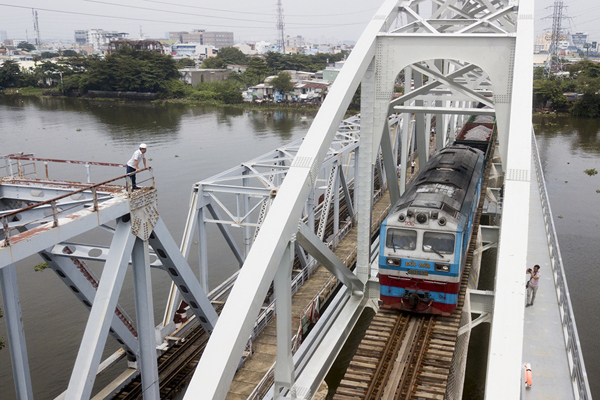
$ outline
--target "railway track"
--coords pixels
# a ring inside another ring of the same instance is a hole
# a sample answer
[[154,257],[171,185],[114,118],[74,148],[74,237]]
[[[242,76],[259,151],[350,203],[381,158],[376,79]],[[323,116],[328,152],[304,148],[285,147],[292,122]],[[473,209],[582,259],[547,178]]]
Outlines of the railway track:
[[[380,309],[374,317],[350,364],[333,398],[335,400],[400,400],[419,399],[442,400],[446,398],[447,387],[459,329],[477,238],[476,234],[471,236],[458,299],[457,307],[450,316],[434,316]],[[480,200],[474,221],[473,232],[478,232],[480,223],[481,212],[485,198],[490,169],[488,161],[481,191]]]

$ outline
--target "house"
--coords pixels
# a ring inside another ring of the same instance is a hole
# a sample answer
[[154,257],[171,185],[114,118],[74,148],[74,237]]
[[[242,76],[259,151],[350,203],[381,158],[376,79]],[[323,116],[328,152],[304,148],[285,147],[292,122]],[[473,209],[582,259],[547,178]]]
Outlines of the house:
[[301,102],[314,101],[321,102],[324,98],[330,85],[330,84],[326,82],[310,81],[303,81],[298,83],[295,87],[292,100]]
[[325,70],[323,72],[323,80],[330,81],[328,82],[333,82],[336,78],[340,72],[345,62],[346,61],[339,61],[327,66]]
[[241,65],[229,64],[225,67],[229,70],[234,71],[232,72],[242,73],[246,71],[248,67],[247,65]]
[[179,70],[181,76],[180,79],[182,82],[189,84],[195,88],[201,83],[204,82],[221,81],[226,79],[230,75],[231,71],[226,69],[210,69],[188,68],[184,68]]
[[259,54],[255,44],[241,43],[242,44],[237,44],[232,47],[234,47],[241,51],[243,54],[248,55],[255,55]]
[[273,100],[274,90],[272,86],[267,83],[262,83],[255,86],[248,88],[245,98],[251,100],[255,98],[260,101],[265,100]]

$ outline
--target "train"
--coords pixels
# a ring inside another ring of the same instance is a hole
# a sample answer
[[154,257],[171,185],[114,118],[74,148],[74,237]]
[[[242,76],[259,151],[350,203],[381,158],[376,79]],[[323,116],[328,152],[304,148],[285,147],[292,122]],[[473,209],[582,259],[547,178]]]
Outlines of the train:
[[457,306],[461,282],[478,204],[491,141],[495,139],[495,124],[485,119],[481,122],[476,121],[465,124],[453,144],[434,153],[425,166],[411,182],[409,186],[383,222],[380,231],[379,271],[380,297],[383,308],[409,311],[428,314],[450,315]]

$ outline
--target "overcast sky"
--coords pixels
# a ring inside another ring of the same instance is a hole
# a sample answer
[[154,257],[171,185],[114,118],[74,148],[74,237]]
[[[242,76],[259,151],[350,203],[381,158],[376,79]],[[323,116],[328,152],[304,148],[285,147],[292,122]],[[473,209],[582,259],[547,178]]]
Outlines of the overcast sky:
[[[274,41],[276,37],[277,0],[222,0],[216,1],[198,0],[0,0],[0,31],[6,31],[9,38],[26,38],[26,29],[30,40],[33,36],[32,7],[38,11],[39,28],[42,40],[53,39],[73,40],[73,30],[95,28],[128,32],[133,39],[139,38],[140,28],[146,38],[164,38],[166,32],[197,29],[233,31],[236,42],[265,40]],[[357,40],[366,25],[381,4],[381,0],[370,1],[352,0],[283,0],[285,35],[302,35],[308,42],[335,42],[343,40]],[[571,18],[563,20],[563,27],[572,32],[587,31],[593,41],[600,37],[600,2],[596,0],[573,0],[563,2],[567,7],[564,13]],[[536,35],[551,27],[552,6],[555,0],[538,0],[535,7]],[[547,15],[551,18],[542,21]]]

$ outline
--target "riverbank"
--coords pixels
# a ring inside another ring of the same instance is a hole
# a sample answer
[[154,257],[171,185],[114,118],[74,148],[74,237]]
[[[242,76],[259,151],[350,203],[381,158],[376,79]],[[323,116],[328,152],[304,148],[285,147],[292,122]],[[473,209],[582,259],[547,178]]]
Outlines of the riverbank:
[[[41,97],[54,98],[66,98],[78,100],[91,100],[115,102],[149,102],[155,104],[184,104],[196,106],[200,106],[223,107],[247,110],[280,111],[293,111],[312,115],[316,114],[320,107],[320,105],[309,103],[278,103],[268,102],[254,103],[246,102],[234,104],[226,104],[223,102],[212,100],[200,100],[188,98],[147,99],[139,99],[115,97],[79,96],[67,96],[61,95],[56,91],[40,88],[27,87],[23,88],[6,88],[1,94],[8,96]],[[352,115],[358,111],[351,111]]]

